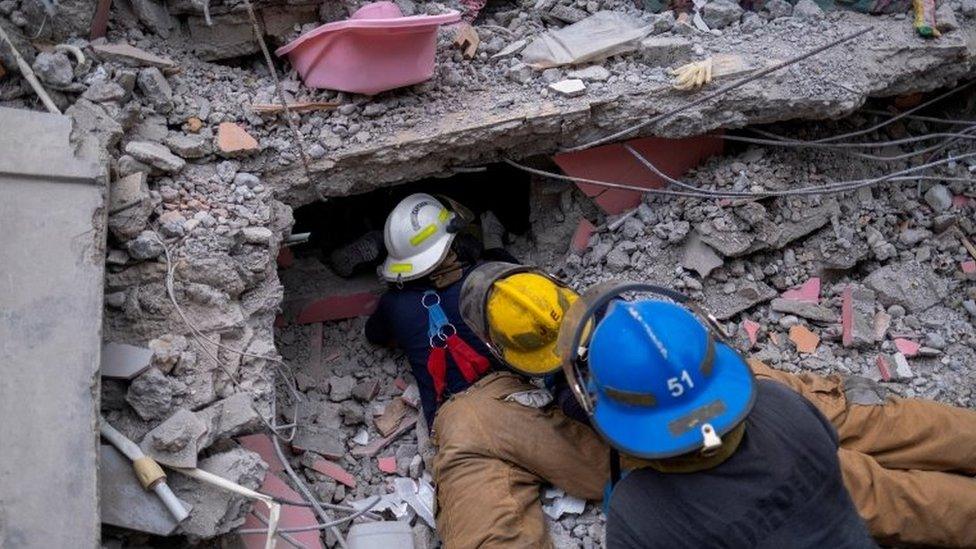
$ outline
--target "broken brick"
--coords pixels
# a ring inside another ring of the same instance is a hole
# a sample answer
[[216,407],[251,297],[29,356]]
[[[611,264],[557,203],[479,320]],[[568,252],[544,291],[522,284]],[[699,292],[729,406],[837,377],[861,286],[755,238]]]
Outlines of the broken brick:
[[812,277],[800,286],[785,291],[782,295],[783,299],[807,302],[811,303],[818,304],[820,300],[821,280],[819,277]]
[[742,326],[747,335],[750,342],[750,346],[754,346],[757,342],[758,333],[760,328],[760,324],[747,319],[743,321]]
[[889,381],[891,378],[891,367],[887,358],[883,355],[878,355],[876,359],[876,363],[880,373],[881,377],[884,381]]
[[587,248],[590,239],[596,227],[588,219],[584,218],[580,220],[575,231],[570,244],[570,251],[577,254],[582,254]]
[[[278,526],[280,529],[309,527],[318,524],[318,520],[311,509],[303,506],[282,505]],[[302,497],[273,473],[269,471],[266,475],[259,491],[283,500],[294,501],[302,501]],[[315,530],[291,533],[287,535],[301,546],[310,549],[323,548],[319,532]],[[242,545],[247,549],[260,549],[265,547],[266,534],[256,534],[240,534]],[[268,527],[250,512],[240,529],[263,529]],[[268,517],[268,510],[265,505],[255,505],[255,510],[261,513],[264,517]],[[276,535],[277,546],[287,546],[286,542],[278,535]]]
[[396,473],[397,467],[396,462],[396,458],[393,456],[387,456],[378,458],[378,466],[379,470],[383,472],[388,474],[392,474]]
[[240,126],[231,122],[221,122],[218,127],[217,138],[217,147],[222,154],[226,156],[233,156],[255,152],[258,148],[258,141]]
[[199,118],[195,117],[189,117],[186,122],[186,128],[188,132],[193,133],[197,133],[201,130],[203,126],[203,122]]
[[892,342],[898,351],[908,357],[914,356],[918,353],[921,346],[916,342],[903,338],[897,338]]
[[463,57],[467,59],[472,59],[475,55],[480,44],[480,37],[474,28],[468,22],[461,22],[458,26],[453,45],[461,49]]
[[375,310],[379,302],[379,296],[369,292],[360,292],[349,295],[336,295],[314,301],[305,307],[298,315],[296,322],[302,324],[339,320],[369,315]]
[[969,207],[972,203],[972,199],[966,196],[962,195],[954,195],[952,199],[952,207],[957,208],[963,209]]
[[402,392],[405,391],[408,386],[408,384],[403,378],[399,377],[394,380],[394,384],[397,389]]
[[967,278],[973,278],[973,275],[976,275],[976,261],[972,260],[968,260],[961,263],[961,271],[965,274]]
[[407,412],[407,404],[400,398],[396,398],[389,403],[381,416],[375,420],[375,425],[378,432],[384,437],[389,435],[394,432]]
[[284,467],[278,458],[273,446],[273,442],[267,434],[254,434],[236,438],[238,442],[243,447],[258,454],[269,466],[268,470],[269,474],[283,471]]
[[312,468],[316,471],[329,477],[336,481],[341,483],[351,488],[356,488],[356,482],[355,477],[340,466],[334,462],[322,459],[317,459],[312,463]]
[[277,258],[277,264],[280,269],[285,269],[289,268],[293,265],[294,261],[294,255],[290,247],[282,247],[279,251]]
[[388,436],[371,441],[368,445],[356,447],[351,450],[350,454],[355,457],[370,457],[374,456],[393,441],[415,426],[418,419],[418,413],[412,413],[412,415],[402,422],[397,430]]
[[809,354],[815,353],[820,341],[820,337],[801,324],[797,324],[790,328],[789,337],[794,344],[798,352]]

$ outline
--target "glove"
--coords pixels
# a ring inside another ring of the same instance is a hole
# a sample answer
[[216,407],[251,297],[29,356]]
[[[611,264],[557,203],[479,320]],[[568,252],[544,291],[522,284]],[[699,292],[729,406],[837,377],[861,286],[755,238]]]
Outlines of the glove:
[[685,91],[699,88],[712,81],[713,62],[711,57],[704,60],[688,63],[677,68],[669,71],[675,78],[671,84],[674,89]]

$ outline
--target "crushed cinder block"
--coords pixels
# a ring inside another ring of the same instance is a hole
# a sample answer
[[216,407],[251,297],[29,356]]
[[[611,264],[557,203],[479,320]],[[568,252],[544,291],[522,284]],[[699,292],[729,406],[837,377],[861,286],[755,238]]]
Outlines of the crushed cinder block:
[[102,377],[116,379],[129,380],[145,372],[151,365],[153,353],[150,349],[121,343],[103,342],[101,353],[100,373]]
[[873,321],[875,309],[875,295],[873,291],[848,286],[842,293],[842,342],[845,347],[863,348],[872,346],[876,342]]
[[165,465],[184,468],[196,468],[198,454],[206,445],[202,444],[208,431],[208,425],[195,414],[185,409],[180,409],[165,421],[144,436],[139,446],[146,455]]
[[[132,466],[132,462],[111,445],[102,444],[100,448],[99,475],[99,504],[102,523],[110,525],[161,536],[168,536],[174,533],[178,525],[172,515],[160,499],[154,492],[145,490],[139,481]],[[184,507],[192,513],[194,508],[187,502],[180,500]]]

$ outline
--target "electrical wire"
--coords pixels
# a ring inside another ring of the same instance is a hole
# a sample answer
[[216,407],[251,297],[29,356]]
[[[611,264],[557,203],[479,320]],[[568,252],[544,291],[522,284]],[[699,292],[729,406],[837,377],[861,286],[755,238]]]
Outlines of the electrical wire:
[[651,117],[639,123],[604,137],[579,145],[564,150],[564,152],[575,152],[618,140],[649,125],[674,116],[678,114],[758,79],[830,49],[874,30],[871,25],[843,37],[761,70],[724,86],[693,101]]
[[[367,513],[383,499],[379,496],[375,496],[373,500],[364,508],[357,511],[349,516],[334,520],[328,523],[321,523],[314,525],[290,528],[280,528],[275,531],[279,533],[296,533],[326,529],[334,527],[353,520]],[[242,529],[236,531],[237,534],[252,534],[267,533],[268,529]]]

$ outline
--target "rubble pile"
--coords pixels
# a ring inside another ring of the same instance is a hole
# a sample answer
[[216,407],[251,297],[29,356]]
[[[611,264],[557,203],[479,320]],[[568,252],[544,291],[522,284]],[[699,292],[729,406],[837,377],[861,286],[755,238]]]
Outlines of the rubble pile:
[[[718,77],[713,87],[869,25],[875,29],[860,40],[751,84],[641,132],[675,137],[786,119],[835,117],[855,111],[868,97],[936,89],[973,75],[974,5],[968,0],[940,3],[943,36],[935,42],[917,38],[904,14],[870,16],[839,11],[825,14],[814,2],[767,1],[756,13],[724,0],[705,3],[698,21],[645,3],[645,9],[621,0],[539,0],[486,6],[479,15],[460,2],[396,2],[405,15],[460,9],[472,20],[480,42],[471,55],[454,46],[456,28],[441,31],[433,80],[371,97],[306,88],[286,62],[277,62],[286,101],[315,104],[294,116],[300,140],[278,110],[274,81],[255,40],[245,1],[137,0],[113,3],[107,36],[89,40],[96,1],[61,0],[53,17],[41,1],[0,0],[0,23],[59,109],[73,119],[75,144],[101,160],[102,175],[110,182],[104,340],[148,348],[145,364],[125,375],[102,378],[101,404],[104,417],[157,461],[175,467],[200,467],[253,489],[262,485],[269,459],[234,444],[231,439],[297,418],[293,463],[322,501],[356,506],[375,495],[386,497],[376,511],[399,517],[413,513],[415,538],[429,544],[436,538],[425,515],[430,446],[403,358],[365,343],[360,320],[272,329],[284,295],[274,260],[293,223],[291,207],[503,159],[545,154],[595,139],[695,97],[672,89],[671,67],[717,55],[732,56],[736,70]],[[757,356],[777,366],[859,374],[883,381],[887,390],[970,406],[976,296],[968,282],[976,273],[966,238],[973,238],[971,166],[967,159],[939,168],[946,181],[881,186],[842,195],[733,200],[649,199],[631,215],[610,225],[581,194],[559,182],[536,180],[533,237],[515,242],[515,255],[569,276],[579,287],[610,277],[634,277],[676,286],[703,300]],[[829,151],[753,148],[732,158],[713,159],[690,177],[694,186],[741,191],[780,190],[878,174],[876,166]],[[344,19],[364,2],[253,1],[256,17],[272,50],[323,22]],[[179,531],[196,541],[226,534],[241,526],[249,510],[243,499],[180,478],[173,488],[195,511]],[[621,25],[634,38],[590,53],[587,61],[532,68],[529,61],[545,58],[545,37],[596,23]],[[600,544],[603,517],[555,493],[548,503],[551,531],[561,546]],[[0,106],[41,108],[6,46],[0,46]],[[597,226],[589,242],[567,256],[562,252],[584,217]],[[913,135],[931,130],[927,122],[914,120],[896,127]],[[817,299],[786,295],[818,279]],[[292,382],[303,397],[298,406],[284,385]],[[802,137],[808,126],[789,126],[790,137]]]

